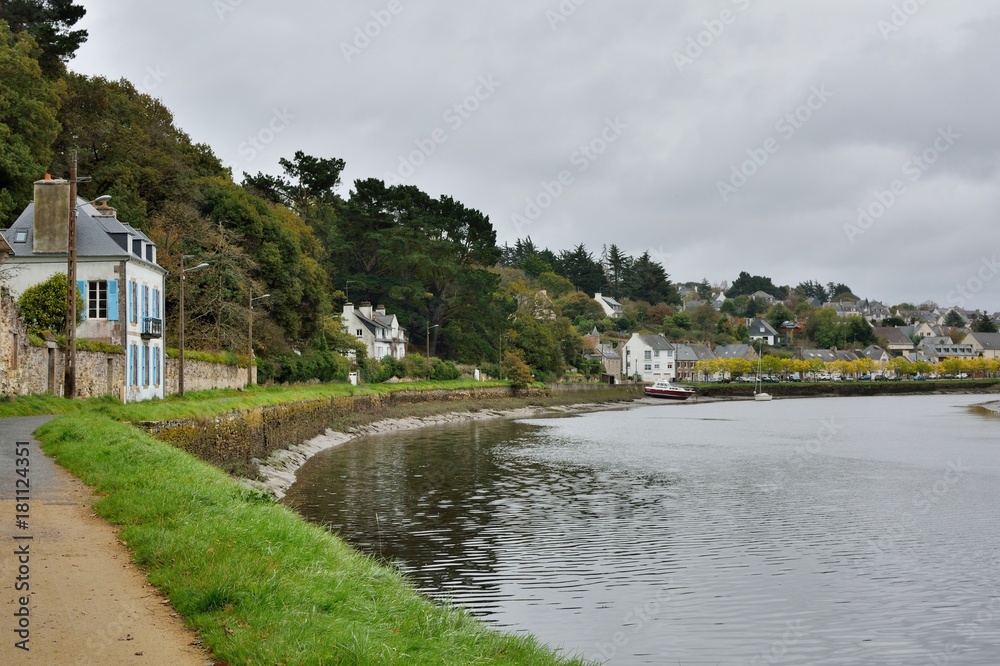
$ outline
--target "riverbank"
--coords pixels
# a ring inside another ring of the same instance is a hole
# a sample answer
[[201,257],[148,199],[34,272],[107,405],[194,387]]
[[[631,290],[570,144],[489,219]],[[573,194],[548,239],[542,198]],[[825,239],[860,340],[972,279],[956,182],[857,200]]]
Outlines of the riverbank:
[[359,663],[400,664],[584,664],[525,635],[509,635],[490,629],[463,610],[434,604],[415,590],[402,574],[354,551],[338,538],[273,501],[269,495],[250,490],[212,466],[141,431],[93,411],[55,418],[37,431],[45,452],[102,496],[94,508],[102,518],[121,528],[118,536],[158,590],[199,635],[218,662],[253,665]]
[[253,460],[259,472],[258,479],[243,479],[243,483],[249,487],[269,493],[279,499],[283,498],[290,487],[295,483],[297,471],[315,455],[360,437],[410,430],[424,427],[501,418],[526,418],[548,415],[568,414],[613,408],[613,402],[589,402],[569,405],[539,405],[501,409],[483,409],[476,411],[454,411],[424,416],[415,415],[396,418],[389,418],[347,428],[343,431],[329,430],[301,444],[276,451],[263,461]]

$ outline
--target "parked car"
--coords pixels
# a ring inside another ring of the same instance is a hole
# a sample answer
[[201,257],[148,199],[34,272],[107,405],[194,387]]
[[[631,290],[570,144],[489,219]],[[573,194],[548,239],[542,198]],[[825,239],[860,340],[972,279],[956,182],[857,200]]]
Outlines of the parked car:
[[913,380],[916,381],[923,381],[927,380],[927,377],[919,374],[914,376]]
[[962,372],[964,373],[959,373],[957,376],[958,379],[965,379],[969,377],[968,373],[966,373]]
[[864,374],[866,375],[862,375],[859,379],[861,381],[872,381],[873,377],[869,374]]

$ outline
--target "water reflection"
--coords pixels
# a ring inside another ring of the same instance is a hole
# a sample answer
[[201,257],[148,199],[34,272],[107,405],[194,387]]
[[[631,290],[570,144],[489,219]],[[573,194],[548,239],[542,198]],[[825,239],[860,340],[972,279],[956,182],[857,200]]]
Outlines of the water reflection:
[[[1000,448],[995,419],[975,418],[967,411],[974,398],[931,398],[810,400],[655,407],[535,422],[477,422],[363,439],[317,457],[304,468],[286,500],[311,519],[325,524],[365,551],[398,564],[428,595],[452,599],[499,626],[530,631],[549,643],[611,663],[708,663],[925,664],[950,643],[961,645],[949,664],[1000,664],[999,542]],[[995,603],[994,621],[968,626]]]

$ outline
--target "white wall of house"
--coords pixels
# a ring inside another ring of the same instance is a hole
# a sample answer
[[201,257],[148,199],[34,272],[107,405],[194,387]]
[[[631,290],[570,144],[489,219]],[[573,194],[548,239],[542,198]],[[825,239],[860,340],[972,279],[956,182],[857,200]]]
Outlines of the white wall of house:
[[346,303],[341,317],[345,330],[366,345],[368,357],[380,360],[387,357],[401,359],[405,357],[407,343],[404,330],[399,326],[398,318],[394,315],[387,315],[384,310],[373,309],[371,305],[363,304],[356,308],[352,303]]
[[624,344],[622,352],[623,376],[632,377],[638,374],[644,382],[654,382],[661,379],[674,379],[676,374],[675,350],[672,348],[668,350],[656,350],[649,345],[637,334],[633,334],[629,341]]
[[[164,271],[157,266],[135,259],[127,261],[96,258],[80,258],[77,267],[78,307],[84,318],[76,332],[78,338],[96,339],[124,347],[126,355],[126,374],[121,396],[126,403],[164,396],[164,355],[162,334]],[[53,275],[67,272],[66,262],[28,259],[15,262],[16,268],[7,283],[16,299],[29,287],[43,282]],[[159,319],[158,335],[149,336],[158,329],[148,319]],[[131,297],[134,283],[135,302]]]

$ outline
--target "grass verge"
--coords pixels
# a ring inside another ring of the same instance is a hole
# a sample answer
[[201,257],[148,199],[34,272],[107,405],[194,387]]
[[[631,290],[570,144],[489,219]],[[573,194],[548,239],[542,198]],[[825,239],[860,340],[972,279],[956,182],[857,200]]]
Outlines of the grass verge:
[[341,540],[260,494],[248,490],[215,468],[104,414],[92,412],[64,416],[49,422],[36,433],[47,453],[103,496],[96,506],[99,515],[122,528],[118,536],[127,544],[153,584],[158,585],[219,661],[248,665],[405,664],[532,664],[586,663],[580,660],[564,659],[532,637],[507,635],[490,629],[461,610],[435,605],[414,590],[401,574],[355,552]]

